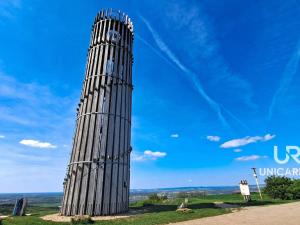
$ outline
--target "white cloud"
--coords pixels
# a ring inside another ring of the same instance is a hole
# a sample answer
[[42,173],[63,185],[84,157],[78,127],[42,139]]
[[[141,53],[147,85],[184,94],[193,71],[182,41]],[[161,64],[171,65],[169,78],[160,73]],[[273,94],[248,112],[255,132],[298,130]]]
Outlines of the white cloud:
[[174,138],[179,138],[179,134],[171,134],[171,136],[169,137]]
[[0,139],[2,139],[6,137],[4,135],[0,135]]
[[214,142],[216,142],[220,141],[221,138],[218,136],[207,136],[207,138],[206,136],[207,140]]
[[145,152],[144,150],[144,155],[145,155],[158,158],[165,157],[167,154],[165,152],[161,152],[157,151],[146,150]]
[[264,137],[264,141],[268,141],[276,137],[276,135],[274,135],[266,134]]
[[238,139],[234,139],[226,142],[221,145],[220,147],[223,148],[234,148],[247,145],[253,143],[255,143],[259,141],[261,142],[268,141],[274,138],[275,138],[276,135],[267,134],[264,136],[255,136],[251,137],[249,136],[242,138]]
[[46,142],[41,142],[37,140],[28,140],[24,139],[19,142],[20,144],[36,148],[55,148],[58,147],[50,143]]
[[258,136],[252,137],[248,136],[240,139],[234,139],[226,142],[221,145],[221,148],[232,148],[246,145],[248,144],[258,142],[256,141],[260,140],[260,137]]
[[134,153],[132,154],[132,158],[130,158],[134,161],[141,161],[152,160],[156,160],[156,159],[165,157],[168,154],[165,152],[155,151],[149,150],[145,150],[143,154],[138,154]]
[[241,149],[234,149],[234,152],[238,153],[244,151]]
[[255,160],[269,158],[266,156],[252,155],[248,156],[245,156],[239,157],[234,160],[238,161],[253,161]]

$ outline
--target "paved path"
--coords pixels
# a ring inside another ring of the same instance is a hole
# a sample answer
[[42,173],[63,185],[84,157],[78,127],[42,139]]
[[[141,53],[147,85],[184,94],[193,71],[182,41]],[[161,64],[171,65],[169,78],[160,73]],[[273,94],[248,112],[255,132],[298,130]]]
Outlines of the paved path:
[[200,219],[193,220],[177,223],[172,224],[175,225],[300,225],[300,201],[295,203],[284,204],[278,205],[267,206],[253,207],[248,207],[242,210],[232,213],[213,217],[209,217]]

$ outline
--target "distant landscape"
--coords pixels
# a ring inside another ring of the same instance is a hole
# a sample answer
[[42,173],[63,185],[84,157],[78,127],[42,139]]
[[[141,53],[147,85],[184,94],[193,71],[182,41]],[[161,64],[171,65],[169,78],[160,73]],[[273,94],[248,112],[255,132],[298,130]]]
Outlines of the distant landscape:
[[[167,196],[169,198],[174,198],[180,193],[184,193],[208,195],[228,194],[239,193],[239,186],[214,186],[216,187],[210,186],[212,187],[184,187],[168,188],[146,189],[130,189],[130,202],[133,203],[142,200],[146,199],[151,194],[157,193],[158,194]],[[24,197],[27,197],[29,205],[50,206],[56,207],[60,206],[62,197],[63,197],[63,192],[55,192],[49,193],[48,191],[44,193],[0,193],[0,214],[1,212],[1,205],[11,205],[15,203],[16,199]],[[256,186],[250,186],[251,191],[256,191]]]

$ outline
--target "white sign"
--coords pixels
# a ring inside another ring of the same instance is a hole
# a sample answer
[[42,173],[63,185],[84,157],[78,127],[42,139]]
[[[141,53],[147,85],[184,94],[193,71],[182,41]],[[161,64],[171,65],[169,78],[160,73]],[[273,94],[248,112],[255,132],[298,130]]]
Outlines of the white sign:
[[240,190],[242,195],[245,196],[250,196],[250,192],[249,185],[247,184],[242,184],[241,182],[240,186]]

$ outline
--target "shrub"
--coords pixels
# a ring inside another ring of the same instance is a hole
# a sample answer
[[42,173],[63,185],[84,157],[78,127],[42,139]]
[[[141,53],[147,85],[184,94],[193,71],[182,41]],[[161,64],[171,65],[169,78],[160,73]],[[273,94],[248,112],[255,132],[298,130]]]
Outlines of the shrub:
[[149,200],[155,201],[159,201],[160,199],[160,198],[155,192],[154,194],[150,194],[148,197]]
[[176,197],[179,198],[189,198],[191,197],[202,198],[208,195],[207,194],[205,191],[193,191],[191,192],[180,192],[176,194]]
[[292,197],[292,199],[300,199],[300,180],[294,180],[292,184],[288,189],[288,191]]
[[148,197],[148,200],[153,201],[160,201],[167,200],[168,199],[167,195],[159,195],[155,193],[154,194],[150,194]]
[[176,194],[176,197],[179,198],[188,198],[189,196],[190,195],[186,192],[180,192]]
[[159,200],[167,200],[168,198],[168,196],[166,195],[162,195],[158,197],[161,199]]
[[271,176],[269,177],[267,177],[265,181],[266,185],[264,192],[271,197],[275,199],[280,199],[284,200],[293,199],[293,195],[291,192],[292,189],[295,191],[296,191],[296,187],[292,188],[294,181],[291,179],[287,177]]
[[154,201],[146,200],[144,202],[143,200],[142,206],[145,207],[149,207],[154,205],[153,202]]

